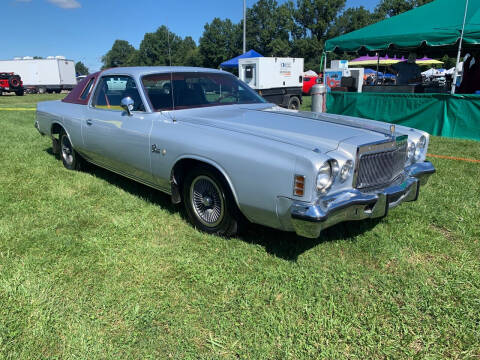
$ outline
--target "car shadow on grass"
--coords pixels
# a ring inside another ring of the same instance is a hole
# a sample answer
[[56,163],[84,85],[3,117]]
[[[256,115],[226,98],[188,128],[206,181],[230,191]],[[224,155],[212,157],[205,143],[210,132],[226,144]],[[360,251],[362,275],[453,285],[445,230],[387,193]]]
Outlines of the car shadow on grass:
[[[361,221],[354,221],[342,223],[322,231],[320,237],[315,239],[304,238],[299,236],[292,232],[286,232],[251,223],[246,223],[242,232],[237,238],[247,243],[262,246],[266,252],[276,257],[295,262],[301,254],[315,247],[319,244],[336,241],[353,241],[358,236],[370,230],[377,225],[380,219],[369,219]],[[88,163],[82,171],[96,177],[108,182],[135,196],[139,197],[166,210],[172,214],[178,213],[182,217],[184,221],[189,222],[183,206],[172,204],[170,196],[160,191],[95,165]],[[45,152],[58,159],[60,158],[53,153],[52,148],[45,148]]]
[[381,220],[379,219],[367,219],[362,221],[353,221],[341,223],[322,231],[320,237],[313,239],[300,237],[294,233],[277,230],[255,224],[251,224],[239,238],[246,242],[262,246],[266,252],[280,258],[293,262],[297,261],[298,257],[307,251],[323,243],[339,241],[354,241],[356,237],[374,228]]

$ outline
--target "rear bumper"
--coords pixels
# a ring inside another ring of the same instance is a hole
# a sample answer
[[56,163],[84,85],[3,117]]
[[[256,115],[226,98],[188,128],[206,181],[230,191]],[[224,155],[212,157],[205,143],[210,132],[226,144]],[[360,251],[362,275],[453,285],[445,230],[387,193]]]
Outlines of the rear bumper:
[[23,86],[13,88],[11,87],[4,87],[0,86],[0,91],[11,92],[15,92],[20,91],[24,89]]
[[426,184],[430,175],[435,174],[435,167],[429,162],[423,162],[411,166],[406,169],[406,177],[403,182],[391,186],[378,192],[368,193],[364,193],[354,189],[349,190],[319,199],[316,203],[311,204],[298,202],[293,203],[290,211],[291,221],[296,233],[301,236],[312,238],[317,238],[324,229],[344,221],[361,220],[369,218],[377,218],[387,216],[388,210],[397,206],[404,202],[415,201],[418,197],[420,186]]

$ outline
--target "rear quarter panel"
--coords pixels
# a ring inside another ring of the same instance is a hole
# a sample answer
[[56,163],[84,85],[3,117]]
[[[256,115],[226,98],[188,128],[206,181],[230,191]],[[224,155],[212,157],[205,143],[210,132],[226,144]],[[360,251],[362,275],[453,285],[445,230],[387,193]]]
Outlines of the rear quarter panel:
[[59,100],[57,101],[51,101],[41,102],[37,104],[36,119],[38,122],[39,131],[48,136],[52,136],[52,126],[56,123],[62,126],[70,137],[73,147],[80,151],[83,147],[82,131],[81,126],[82,122],[84,119],[85,105],[81,105],[68,103]]

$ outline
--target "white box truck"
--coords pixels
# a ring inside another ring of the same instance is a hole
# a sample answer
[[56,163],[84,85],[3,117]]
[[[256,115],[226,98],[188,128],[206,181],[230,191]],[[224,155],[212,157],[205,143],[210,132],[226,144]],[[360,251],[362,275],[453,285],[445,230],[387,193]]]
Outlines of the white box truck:
[[77,84],[76,80],[75,65],[74,61],[68,60],[61,56],[49,57],[45,59],[34,59],[30,57],[16,58],[13,60],[4,60],[0,61],[0,72],[12,72],[21,76],[25,90],[28,92],[49,93],[55,92],[59,93],[63,90],[71,90]]
[[246,83],[268,101],[291,109],[299,109],[302,99],[303,76],[304,68],[304,58],[260,57],[248,58],[240,59],[238,67],[239,74],[239,78]]

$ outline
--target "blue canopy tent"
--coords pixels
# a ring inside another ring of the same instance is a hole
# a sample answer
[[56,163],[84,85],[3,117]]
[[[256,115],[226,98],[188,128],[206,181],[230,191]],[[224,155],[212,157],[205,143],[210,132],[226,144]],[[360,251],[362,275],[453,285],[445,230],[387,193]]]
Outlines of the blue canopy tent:
[[226,61],[222,63],[221,63],[220,67],[223,68],[237,68],[238,66],[238,60],[244,58],[264,57],[260,54],[254,50],[250,50],[245,53]]
[[[371,69],[367,68],[365,68],[364,73],[367,74],[375,74],[377,73],[376,70]],[[383,73],[382,72],[378,72],[378,75],[383,75]]]

